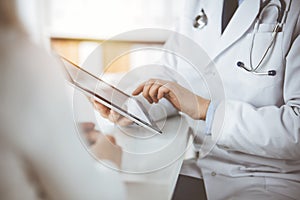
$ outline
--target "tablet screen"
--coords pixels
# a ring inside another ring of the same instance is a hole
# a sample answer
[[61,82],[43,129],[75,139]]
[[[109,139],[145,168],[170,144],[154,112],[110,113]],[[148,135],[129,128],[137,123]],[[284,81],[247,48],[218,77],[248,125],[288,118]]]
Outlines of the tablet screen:
[[146,128],[153,130],[157,133],[161,133],[154,121],[151,118],[144,107],[141,102],[109,84],[85,70],[68,60],[64,58],[62,58],[63,63],[68,77],[68,81],[74,86],[79,89],[87,95],[94,97],[98,101],[108,107],[114,110],[124,116],[132,120],[138,124],[143,126],[147,126]]

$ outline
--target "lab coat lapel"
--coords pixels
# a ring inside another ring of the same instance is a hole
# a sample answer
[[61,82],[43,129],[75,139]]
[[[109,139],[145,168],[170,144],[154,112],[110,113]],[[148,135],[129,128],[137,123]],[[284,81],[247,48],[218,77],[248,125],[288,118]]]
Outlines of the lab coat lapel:
[[244,0],[244,1],[239,7],[231,20],[227,26],[220,39],[220,42],[217,49],[216,48],[215,56],[213,57],[217,57],[219,55],[230,46],[237,40],[248,30],[255,20],[259,12],[260,6],[260,0]]

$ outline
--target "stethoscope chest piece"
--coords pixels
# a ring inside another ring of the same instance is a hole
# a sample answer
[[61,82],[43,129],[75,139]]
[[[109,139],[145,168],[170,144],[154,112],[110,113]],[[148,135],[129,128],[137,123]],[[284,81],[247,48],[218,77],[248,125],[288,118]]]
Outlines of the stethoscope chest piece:
[[194,20],[193,27],[197,29],[201,29],[207,25],[208,21],[207,15],[205,13],[203,9],[201,9],[201,12],[196,16]]

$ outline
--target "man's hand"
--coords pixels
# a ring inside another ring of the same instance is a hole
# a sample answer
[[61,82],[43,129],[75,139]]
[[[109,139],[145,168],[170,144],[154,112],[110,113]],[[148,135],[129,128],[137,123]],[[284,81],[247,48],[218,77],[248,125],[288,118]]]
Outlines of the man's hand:
[[121,164],[122,153],[122,150],[120,146],[116,144],[116,141],[114,137],[110,135],[104,135],[100,132],[96,130],[95,129],[95,124],[90,122],[86,122],[82,123],[78,123],[82,131],[82,133],[85,137],[90,145],[91,150],[97,158],[104,160],[109,160],[115,163],[119,168]]
[[118,113],[114,111],[100,103],[92,99],[91,98],[92,104],[93,102],[94,107],[101,115],[103,117],[110,120],[112,122],[117,124],[121,126],[127,126],[132,124],[133,122],[130,120],[124,117]]
[[191,118],[205,120],[207,111],[210,101],[201,97],[196,95],[185,88],[174,82],[157,79],[151,79],[138,86],[132,94],[134,95],[138,95],[141,93],[147,99],[149,103],[158,103],[160,99],[165,98],[178,110],[190,116]]
[[109,160],[115,163],[120,169],[122,157],[122,150],[120,146],[116,144],[116,141],[114,137],[110,135],[107,135],[99,134],[98,138],[95,143],[91,146],[91,150],[97,158],[104,160]]

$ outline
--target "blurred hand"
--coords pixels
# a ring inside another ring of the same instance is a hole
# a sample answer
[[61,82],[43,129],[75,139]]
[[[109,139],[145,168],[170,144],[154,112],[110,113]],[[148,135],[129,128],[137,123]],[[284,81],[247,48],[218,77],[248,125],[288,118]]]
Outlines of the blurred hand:
[[103,117],[110,120],[112,122],[117,124],[121,126],[127,126],[132,124],[133,122],[125,117],[124,117],[118,113],[114,111],[100,103],[92,99],[91,98],[92,104],[93,102],[94,107],[101,115]]
[[138,95],[141,93],[147,99],[149,103],[158,103],[160,99],[165,98],[178,110],[190,116],[191,118],[205,120],[207,111],[210,101],[199,96],[191,92],[185,88],[174,82],[157,79],[151,79],[138,86],[132,94],[134,95]]
[[82,133],[86,139],[89,144],[90,145],[94,144],[96,141],[98,137],[98,136],[100,133],[99,131],[95,130],[95,124],[91,122],[83,122],[78,124],[80,128]]
[[116,141],[114,137],[110,135],[104,135],[100,132],[96,130],[95,129],[95,124],[91,122],[82,122],[84,123],[79,123],[79,127],[81,128],[83,134],[88,142],[91,146],[90,147],[91,150],[97,158],[105,160],[109,160],[113,162],[119,167],[120,167],[121,163],[122,151],[121,147],[116,144]]
[[99,134],[98,138],[95,143],[91,146],[91,150],[97,158],[104,160],[109,160],[116,164],[120,169],[122,157],[122,150],[120,146],[116,144],[115,138],[113,136],[109,135],[107,135]]

